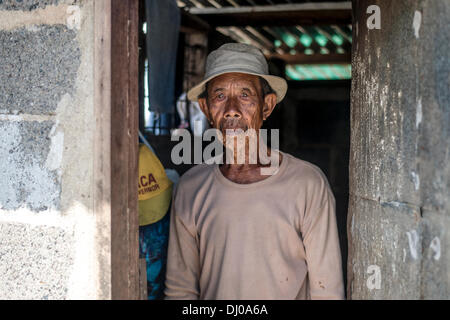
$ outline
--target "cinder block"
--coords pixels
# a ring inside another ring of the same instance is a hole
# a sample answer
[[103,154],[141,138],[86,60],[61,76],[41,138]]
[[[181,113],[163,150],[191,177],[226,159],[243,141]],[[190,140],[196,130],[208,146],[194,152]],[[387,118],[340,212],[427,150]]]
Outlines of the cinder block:
[[[420,299],[420,277],[422,253],[423,232],[418,209],[399,203],[381,203],[356,197],[350,197],[350,209],[353,217],[349,222],[349,230],[351,230],[351,241],[348,248],[351,252],[349,268],[353,274],[353,281],[351,285],[352,299]],[[367,283],[374,274],[370,266],[378,268],[381,279],[379,288],[369,286]]]
[[54,114],[59,102],[65,93],[73,94],[78,69],[80,65],[80,57],[81,53],[75,32],[62,25],[48,26],[36,26],[37,29],[32,31],[23,27],[12,31],[0,31],[0,59],[1,63],[0,74],[0,113],[13,114],[23,113],[28,114]]
[[[368,30],[366,26],[366,10],[372,1],[360,1],[357,6],[358,20],[358,41],[355,41],[355,57],[353,65],[352,100],[352,125],[351,179],[350,186],[352,193],[373,199],[397,200],[426,206],[442,212],[448,211],[450,207],[450,198],[447,193],[450,188],[450,162],[448,161],[450,133],[449,129],[450,117],[450,79],[448,75],[450,71],[450,53],[448,33],[442,31],[442,25],[450,25],[450,3],[446,1],[425,2],[412,6],[409,1],[400,1],[379,3],[382,12],[381,30]],[[416,35],[413,25],[414,16],[420,14],[420,27]]]
[[0,268],[0,299],[63,299],[67,298],[68,283],[74,258],[74,239],[73,232],[57,227],[47,226],[34,226],[16,223],[2,223],[0,225],[0,255],[1,259]]
[[450,231],[448,227],[442,227],[450,225],[450,218],[448,215],[424,209],[423,212],[424,217],[423,221],[424,225],[423,240],[423,257],[421,277],[422,277],[422,295],[424,299],[450,299],[450,277],[449,279],[450,255],[447,253],[450,246]]
[[57,5],[63,3],[71,4],[75,4],[80,2],[80,0],[0,0],[0,10],[18,10],[29,11],[34,10],[40,8],[44,8],[49,5]]
[[46,165],[52,142],[49,136],[52,128],[56,124],[52,121],[36,122],[16,122],[0,121],[0,162],[0,209],[15,210],[22,207],[26,207],[34,211],[43,211],[51,208],[58,209],[60,205],[60,199],[61,185],[57,170],[50,170]]

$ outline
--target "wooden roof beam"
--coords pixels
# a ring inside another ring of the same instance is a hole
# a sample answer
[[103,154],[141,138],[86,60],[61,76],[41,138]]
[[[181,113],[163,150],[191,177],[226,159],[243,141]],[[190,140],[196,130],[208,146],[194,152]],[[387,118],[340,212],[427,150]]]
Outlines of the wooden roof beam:
[[189,12],[200,17],[212,26],[249,26],[300,25],[327,25],[331,24],[338,25],[346,25],[351,23],[352,17],[351,8],[352,6],[349,0],[344,2],[320,2],[293,4],[285,4],[265,6],[227,7],[219,8],[190,8]]
[[252,45],[258,48],[264,52],[268,51],[267,47],[266,49],[259,41],[261,40],[256,40],[248,34],[246,32],[248,31],[239,29],[238,27],[222,28],[218,27],[217,30],[218,31],[226,36],[227,36],[233,39],[238,42],[251,44]]
[[185,10],[180,10],[181,14],[181,20],[180,31],[184,33],[208,33],[211,29],[210,25],[197,16],[191,14]]
[[266,55],[266,59],[275,58],[284,60],[288,65],[291,64],[347,64],[351,63],[351,54],[347,53],[348,54],[315,54],[311,55],[301,54],[297,54],[293,55],[289,54],[272,54]]

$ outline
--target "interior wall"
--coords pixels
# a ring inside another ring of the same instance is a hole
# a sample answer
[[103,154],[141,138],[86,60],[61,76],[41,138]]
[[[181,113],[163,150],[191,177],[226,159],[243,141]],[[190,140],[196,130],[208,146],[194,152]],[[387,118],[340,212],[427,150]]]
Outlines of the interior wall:
[[[409,299],[450,298],[450,255],[448,249],[450,242],[450,107],[450,2],[445,0],[411,1],[404,0],[388,1],[361,0],[353,2],[353,75],[351,101],[350,198],[348,228],[349,238],[349,277],[348,296],[354,299]],[[369,5],[379,5],[382,29],[367,30],[367,20],[369,16],[366,12]]]
[[110,222],[103,216],[96,216],[94,207],[106,205],[94,202],[96,184],[94,178],[95,145],[96,121],[94,94],[94,0],[14,1],[0,1],[0,132],[0,261],[0,299],[107,299],[111,297],[110,242]]

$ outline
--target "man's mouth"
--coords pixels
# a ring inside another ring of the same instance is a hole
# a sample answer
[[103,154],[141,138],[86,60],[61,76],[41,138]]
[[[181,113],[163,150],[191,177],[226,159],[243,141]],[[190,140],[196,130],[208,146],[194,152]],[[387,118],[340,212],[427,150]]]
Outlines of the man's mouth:
[[240,129],[226,129],[225,134],[225,135],[230,137],[234,136],[238,136],[242,134],[246,134],[245,133],[246,130],[245,130],[238,128]]
[[236,135],[243,132],[240,131],[246,132],[248,130],[248,126],[241,120],[239,119],[235,119],[237,120],[227,120],[223,121],[220,125],[220,130],[226,134],[229,135]]

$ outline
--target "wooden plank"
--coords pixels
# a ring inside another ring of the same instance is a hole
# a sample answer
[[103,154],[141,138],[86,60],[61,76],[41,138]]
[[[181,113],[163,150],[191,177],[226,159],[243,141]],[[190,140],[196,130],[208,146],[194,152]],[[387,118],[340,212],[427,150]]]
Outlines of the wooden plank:
[[94,112],[95,122],[94,145],[94,168],[93,172],[94,186],[94,192],[93,209],[96,222],[99,231],[97,240],[101,247],[98,251],[98,270],[101,270],[98,287],[99,289],[99,299],[111,299],[111,234],[110,230],[111,222],[111,163],[110,159],[111,147],[111,41],[111,0],[94,1]]
[[138,0],[111,0],[112,35],[111,44],[111,139],[111,228],[112,240],[111,244],[112,284],[112,299],[139,299],[139,271],[137,193],[137,182],[138,178],[137,169],[138,139],[137,131],[138,125]]
[[301,54],[297,54],[293,55],[289,54],[272,54],[266,55],[266,59],[275,58],[284,60],[288,64],[325,64],[323,63],[330,64],[344,64],[351,63],[351,53],[345,54],[315,54],[311,55]]
[[314,2],[302,3],[288,4],[266,5],[254,6],[224,7],[220,8],[210,7],[205,7],[201,8],[197,7],[193,7],[189,9],[189,13],[197,15],[202,14],[217,14],[221,13],[225,14],[234,13],[246,13],[263,12],[267,13],[274,12],[290,12],[313,11],[342,10],[351,10],[352,6],[351,1],[343,1],[341,2]]
[[331,2],[309,3],[292,4],[265,6],[228,7],[220,8],[193,8],[189,9],[189,13],[193,14],[205,21],[210,25],[215,27],[220,26],[258,26],[319,25],[333,24],[338,25],[349,24],[352,20],[352,14],[351,10],[352,6],[350,1],[344,2]]
[[139,130],[144,133],[145,125],[145,88],[144,84],[145,76],[145,61],[147,56],[146,35],[141,28],[146,20],[145,1],[139,1],[139,83],[138,81],[139,89]]
[[127,132],[123,134],[128,135],[129,147],[128,185],[129,229],[130,234],[129,241],[130,253],[129,257],[130,285],[130,299],[139,299],[139,227],[138,204],[138,186],[137,182],[139,178],[138,173],[139,138],[138,139],[139,121],[139,46],[139,0],[128,0],[129,6],[129,17],[128,24],[129,40],[128,45],[129,69],[129,97],[128,114],[129,124]]

